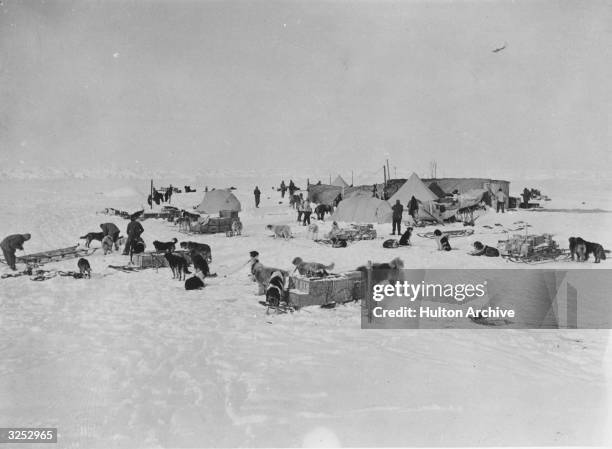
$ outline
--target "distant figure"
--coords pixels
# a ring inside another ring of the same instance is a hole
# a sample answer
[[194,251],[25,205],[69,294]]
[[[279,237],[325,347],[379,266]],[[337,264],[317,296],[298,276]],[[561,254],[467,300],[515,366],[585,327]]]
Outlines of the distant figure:
[[409,214],[413,219],[416,224],[419,205],[419,201],[415,198],[414,194],[409,201],[408,206],[408,210]]
[[205,186],[205,192],[208,192],[209,191],[208,186]]
[[130,218],[130,223],[128,223],[126,231],[128,237],[124,248],[123,255],[129,255],[131,251],[135,245],[140,239],[140,237],[144,230],[140,222],[136,220],[137,216],[133,214]]
[[261,192],[258,187],[257,185],[254,190],[255,206],[257,208],[259,207],[260,201]]
[[506,212],[505,211],[505,203],[506,197],[504,193],[500,187],[495,196],[497,203],[497,212],[498,214],[501,208],[502,213]]
[[297,214],[297,221],[298,223],[302,222],[302,218],[304,211],[304,201],[298,196],[295,203],[296,204]]
[[530,190],[525,187],[522,194],[524,206],[526,208],[528,208],[529,200],[530,200],[532,195],[531,194]]
[[373,186],[372,193],[373,197],[377,197],[376,198],[378,197],[377,187],[375,183]]
[[171,202],[171,198],[173,194],[173,187],[170,183],[170,185],[166,191],[166,202]]
[[311,224],[310,217],[312,213],[312,208],[309,201],[305,199],[303,209],[303,224],[304,226],[309,225]]
[[386,186],[383,187],[382,195],[382,199],[386,201],[389,199],[388,196],[388,191]]
[[342,200],[343,200],[342,195],[343,194],[339,193],[338,194],[334,200],[334,207],[337,207]]
[[280,186],[281,196],[283,199],[287,190],[287,188],[284,182],[284,180],[282,180]]
[[290,179],[289,186],[289,192],[292,197],[294,193],[297,189],[293,181],[291,180]]
[[401,223],[403,211],[403,206],[398,199],[392,207],[393,213],[392,218],[392,222],[393,230],[391,235],[395,235],[396,227],[397,229],[397,235],[401,235]]
[[337,222],[335,221],[333,221],[331,229],[328,235],[328,238],[333,241],[335,240],[340,233],[341,231]]
[[24,251],[23,244],[24,242],[29,240],[32,236],[28,233],[23,234],[16,234],[7,236],[0,244],[5,260],[8,266],[14,271],[16,270],[16,262],[15,253],[17,249]]

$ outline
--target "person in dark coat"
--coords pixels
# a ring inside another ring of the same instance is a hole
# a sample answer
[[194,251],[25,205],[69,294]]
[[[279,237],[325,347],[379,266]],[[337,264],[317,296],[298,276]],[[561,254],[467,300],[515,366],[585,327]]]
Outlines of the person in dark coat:
[[114,244],[116,242],[119,236],[120,232],[119,228],[113,223],[102,223],[104,224],[100,224],[100,228],[101,228],[105,236],[109,235],[112,239]]
[[173,193],[173,188],[171,184],[170,187],[167,188],[166,193],[166,199],[165,197],[166,202],[171,202],[171,198]]
[[372,193],[373,197],[379,198],[378,197],[377,187],[375,183],[373,186]]
[[403,205],[401,205],[400,200],[396,200],[396,204],[392,206],[393,213],[392,217],[393,227],[393,231],[391,235],[395,235],[396,227],[398,235],[401,235],[401,223],[403,211]]
[[15,253],[17,249],[23,250],[23,243],[31,238],[31,234],[27,233],[25,234],[16,234],[7,236],[0,244],[5,260],[7,264],[11,269],[15,271],[16,269],[15,263],[16,263]]
[[408,210],[409,214],[413,219],[416,223],[416,216],[418,212],[419,207],[419,203],[415,196],[412,196],[408,204]]
[[334,207],[338,207],[339,203],[343,200],[342,195],[343,194],[339,193],[338,194],[334,200]]
[[284,182],[284,180],[282,180],[280,186],[281,196],[283,199],[287,190],[287,188]]
[[291,180],[290,179],[289,188],[289,192],[292,197],[294,193],[297,189],[293,181]]
[[522,194],[524,206],[526,208],[528,208],[529,201],[531,198],[531,191],[526,188],[525,187]]
[[258,208],[260,203],[260,200],[261,192],[258,187],[257,185],[254,190],[255,203],[255,207]]
[[132,247],[139,239],[144,230],[141,224],[136,220],[137,216],[133,215],[130,218],[131,221],[128,224],[126,232],[127,232],[127,241],[124,248],[123,255],[129,255]]

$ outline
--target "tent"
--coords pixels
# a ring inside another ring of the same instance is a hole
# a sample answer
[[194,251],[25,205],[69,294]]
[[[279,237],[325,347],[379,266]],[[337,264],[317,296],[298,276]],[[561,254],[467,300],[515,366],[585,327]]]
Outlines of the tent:
[[216,189],[218,190],[213,190],[206,193],[201,203],[196,207],[196,211],[208,214],[217,214],[222,210],[237,211],[241,211],[241,205],[239,201],[230,190],[222,189]]
[[349,187],[349,185],[339,174],[336,179],[333,181],[331,185],[333,186],[342,187],[340,188],[345,187],[343,188]]
[[438,198],[421,180],[416,173],[413,173],[393,196],[389,200],[389,204],[395,204],[396,200],[400,200],[401,204],[407,204],[413,195],[422,202],[433,201],[437,200]]
[[382,200],[375,198],[370,195],[361,195],[357,194],[340,202],[331,218],[336,221],[358,223],[390,223],[392,216],[392,210],[389,204]]

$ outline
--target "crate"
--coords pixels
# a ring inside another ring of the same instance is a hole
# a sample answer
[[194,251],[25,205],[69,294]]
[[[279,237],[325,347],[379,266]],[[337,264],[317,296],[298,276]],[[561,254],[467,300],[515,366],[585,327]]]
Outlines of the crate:
[[[132,259],[133,264],[138,267],[143,268],[154,268],[167,267],[169,266],[168,262],[165,257],[163,252],[143,252],[145,253],[133,254]],[[191,264],[191,258],[186,251],[175,251],[174,254],[179,255],[185,258],[187,262]]]
[[361,272],[350,272],[319,278],[314,277],[290,276],[290,283],[291,290],[289,295],[291,304],[296,307],[302,307],[310,305],[321,305],[333,302],[337,302],[341,303],[356,300],[362,296],[361,291]]

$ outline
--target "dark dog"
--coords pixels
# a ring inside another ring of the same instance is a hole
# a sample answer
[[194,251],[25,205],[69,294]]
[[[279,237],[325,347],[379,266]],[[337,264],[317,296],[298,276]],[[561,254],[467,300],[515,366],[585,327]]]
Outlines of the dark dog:
[[189,251],[192,256],[197,253],[201,254],[209,264],[212,262],[212,257],[211,248],[209,245],[201,243],[190,241],[180,242],[180,247]]
[[577,238],[575,237],[570,237],[569,240],[569,248],[572,262],[573,261],[575,260],[577,242]]
[[164,256],[168,262],[172,271],[173,279],[185,280],[187,274],[192,274],[188,269],[188,263],[186,259],[180,256],[167,252]]
[[201,278],[197,276],[193,276],[185,280],[185,289],[188,290],[198,290],[204,288],[205,285]]
[[281,304],[281,302],[285,302],[285,278],[281,271],[275,271],[270,278],[266,292],[266,303],[269,305],[279,307]]
[[399,241],[399,246],[410,246],[411,242],[410,241],[413,229],[412,227],[408,227],[407,229],[402,235]]
[[157,252],[166,252],[170,251],[171,252],[175,251],[176,247],[177,240],[178,239],[174,238],[170,242],[166,242],[154,241],[153,244]]
[[190,256],[196,273],[198,270],[205,277],[217,277],[216,273],[211,274],[209,269],[209,265],[204,257],[199,253],[194,253]]
[[345,239],[341,239],[335,238],[333,239],[332,240],[332,247],[335,248],[346,248],[348,245],[347,241]]
[[383,248],[388,248],[386,249],[394,248],[398,248],[399,246],[399,244],[397,240],[395,239],[388,239],[383,242]]
[[597,243],[585,241],[585,240],[579,237],[573,238],[573,236],[570,240],[570,252],[573,260],[574,253],[576,255],[578,261],[587,261],[589,257],[592,253],[595,259],[594,263],[600,263],[600,261],[606,259],[606,254],[604,249],[602,245]]
[[88,277],[86,278],[91,278],[91,268],[89,262],[84,258],[80,258],[77,263],[77,266],[81,275],[83,278]]
[[86,236],[81,236],[80,239],[85,239],[86,243],[85,245],[88,249],[90,246],[90,244],[92,240],[97,240],[101,242],[104,237],[104,233],[102,232],[90,232],[85,235]]
[[[381,283],[387,281],[391,284],[401,280],[401,271],[404,267],[403,261],[399,258],[395,258],[388,263],[372,263],[372,285],[376,285]],[[366,284],[365,279],[367,279],[367,266],[360,266],[354,271],[360,271],[362,274],[364,294],[365,295]],[[361,296],[364,298],[367,296]]]

